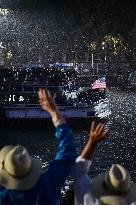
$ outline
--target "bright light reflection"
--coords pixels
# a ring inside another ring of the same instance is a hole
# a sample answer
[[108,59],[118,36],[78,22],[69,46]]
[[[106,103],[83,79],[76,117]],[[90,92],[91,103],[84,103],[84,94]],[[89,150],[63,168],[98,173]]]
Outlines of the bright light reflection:
[[0,8],[0,15],[6,15],[11,11],[9,9]]

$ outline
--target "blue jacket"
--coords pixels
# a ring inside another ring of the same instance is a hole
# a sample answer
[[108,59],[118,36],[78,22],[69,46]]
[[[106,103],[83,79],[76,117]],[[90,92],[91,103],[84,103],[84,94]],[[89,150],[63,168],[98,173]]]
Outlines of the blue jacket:
[[70,173],[71,169],[74,164],[76,157],[76,148],[74,139],[74,135],[70,128],[66,124],[62,124],[56,128],[56,132],[55,135],[56,137],[59,141],[58,150],[55,158],[50,164],[48,170],[42,173],[40,178],[37,184],[32,189],[24,191],[20,191],[5,189],[4,190],[0,192],[0,205],[57,205],[59,202],[60,195],[62,186],[63,186],[65,181],[67,177]]

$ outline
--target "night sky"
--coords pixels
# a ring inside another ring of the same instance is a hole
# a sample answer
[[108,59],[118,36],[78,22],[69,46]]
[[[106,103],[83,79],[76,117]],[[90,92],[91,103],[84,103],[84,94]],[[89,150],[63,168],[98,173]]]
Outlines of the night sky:
[[[79,62],[83,62],[86,58],[85,55],[90,57],[90,42],[97,42],[97,47],[95,59],[99,59],[103,58],[103,51],[101,45],[105,37],[110,35],[115,36],[121,36],[123,42],[124,48],[127,47],[127,55],[125,54],[126,59],[130,61],[130,54],[133,61],[133,54],[129,53],[132,51],[134,54],[136,43],[136,4],[136,0],[127,0],[123,1],[117,0],[48,0],[0,0],[0,8],[9,8],[10,10],[9,14],[5,17],[0,16],[1,18],[0,31],[1,29],[0,37],[1,41],[8,51],[9,49],[13,52],[15,64],[20,63],[22,64],[26,62],[36,62],[40,59],[45,62],[60,61],[65,58],[70,63],[73,59],[73,51],[77,51],[77,58]],[[107,54],[109,54],[107,49]]]
[[[126,0],[124,1],[114,0],[72,0],[22,0],[2,0],[0,1],[1,7],[8,7],[12,9],[19,10],[19,9],[28,10],[28,9],[33,10],[37,9],[39,10],[44,9],[46,12],[46,9],[51,8],[50,12],[53,12],[56,16],[56,20],[59,22],[63,21],[63,17],[71,18],[71,21],[82,28],[85,29],[91,28],[92,30],[94,27],[99,31],[97,32],[101,32],[102,26],[100,25],[104,25],[107,30],[107,32],[119,33],[125,37],[126,33],[130,31],[133,27],[136,21],[136,1],[134,0]],[[92,24],[92,20],[93,18],[93,22]]]

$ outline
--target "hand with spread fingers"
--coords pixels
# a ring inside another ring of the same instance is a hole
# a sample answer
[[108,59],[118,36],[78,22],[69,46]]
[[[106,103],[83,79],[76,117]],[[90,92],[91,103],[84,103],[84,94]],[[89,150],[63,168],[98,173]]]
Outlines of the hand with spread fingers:
[[54,112],[59,112],[57,107],[52,96],[50,91],[48,90],[46,91],[45,89],[41,89],[41,87],[38,92],[39,98],[39,102],[42,108],[46,111],[52,116]]
[[82,151],[80,155],[83,158],[89,160],[91,157],[97,144],[98,143],[103,140],[107,139],[109,135],[109,129],[105,128],[105,125],[102,123],[98,123],[96,126],[96,124],[93,120],[91,127],[90,133],[88,141]]
[[97,123],[99,124],[97,126],[96,123],[93,121],[91,125],[90,134],[90,139],[92,142],[93,143],[97,143],[105,139],[107,139],[109,131],[109,129],[107,128],[105,128],[105,124],[101,123]]
[[59,126],[57,125],[64,123],[65,121],[61,115],[52,96],[50,91],[48,90],[47,90],[40,88],[38,92],[39,99],[39,103],[43,109],[49,113],[51,115],[52,119],[53,122],[55,126]]

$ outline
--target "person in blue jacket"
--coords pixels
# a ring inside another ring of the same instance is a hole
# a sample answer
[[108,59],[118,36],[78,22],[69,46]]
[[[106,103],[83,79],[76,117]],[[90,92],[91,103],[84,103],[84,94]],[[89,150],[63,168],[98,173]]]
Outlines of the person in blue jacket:
[[25,147],[19,145],[15,146],[9,145],[6,146],[0,150],[0,184],[3,188],[0,192],[0,205],[44,205],[55,205],[59,204],[61,189],[68,175],[70,175],[71,169],[75,163],[76,155],[76,148],[75,144],[74,135],[72,131],[67,124],[61,115],[54,101],[50,92],[43,89],[39,89],[38,96],[39,94],[39,102],[42,108],[46,111],[51,115],[52,121],[56,129],[55,137],[58,139],[59,143],[57,152],[54,160],[50,164],[47,171],[42,172],[42,162],[38,158],[29,156],[29,153]]

